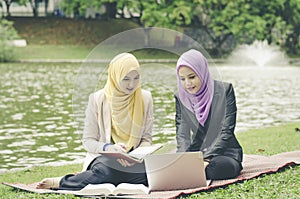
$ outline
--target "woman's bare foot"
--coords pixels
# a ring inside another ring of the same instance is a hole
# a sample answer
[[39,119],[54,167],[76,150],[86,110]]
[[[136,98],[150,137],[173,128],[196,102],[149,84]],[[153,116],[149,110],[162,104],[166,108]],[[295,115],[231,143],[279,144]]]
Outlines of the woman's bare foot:
[[57,177],[53,178],[46,178],[41,181],[36,185],[36,189],[46,189],[55,188],[59,188],[59,183],[62,177]]

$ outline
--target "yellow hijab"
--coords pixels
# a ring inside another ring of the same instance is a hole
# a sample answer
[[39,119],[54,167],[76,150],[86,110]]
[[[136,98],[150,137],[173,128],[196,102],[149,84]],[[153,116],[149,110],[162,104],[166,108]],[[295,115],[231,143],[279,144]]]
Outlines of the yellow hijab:
[[135,91],[130,94],[126,94],[120,90],[120,83],[127,74],[133,70],[136,70],[139,74],[139,64],[136,58],[132,54],[128,53],[123,53],[118,55],[110,62],[108,70],[108,77],[107,82],[104,88],[104,91],[110,105],[111,110],[112,126],[112,139],[114,143],[125,143],[128,151],[135,145],[137,141],[140,136],[143,123],[144,107],[144,103],[142,95],[140,82],[135,89]]

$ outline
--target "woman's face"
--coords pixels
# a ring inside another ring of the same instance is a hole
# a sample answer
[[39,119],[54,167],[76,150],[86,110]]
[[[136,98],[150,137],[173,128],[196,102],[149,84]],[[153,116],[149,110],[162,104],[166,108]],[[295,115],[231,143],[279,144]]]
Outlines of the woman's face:
[[193,70],[186,66],[181,66],[178,71],[180,80],[182,86],[187,92],[191,94],[195,94],[198,92],[201,87],[202,83],[200,79]]
[[122,79],[120,83],[120,87],[121,91],[125,93],[126,94],[130,94],[135,91],[136,88],[139,82],[139,75],[138,71],[134,70],[131,71]]

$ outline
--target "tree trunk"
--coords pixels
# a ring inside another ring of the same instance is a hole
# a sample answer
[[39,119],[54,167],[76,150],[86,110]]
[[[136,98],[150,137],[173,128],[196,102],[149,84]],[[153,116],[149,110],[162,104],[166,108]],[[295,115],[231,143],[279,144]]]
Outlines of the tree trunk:
[[9,1],[5,1],[7,13],[7,16],[10,17],[11,16],[10,9],[11,2]]
[[30,5],[31,5],[34,17],[38,17],[38,9],[39,3],[38,5],[39,1],[37,0],[30,0]]
[[116,18],[117,10],[116,5],[117,7],[117,3],[115,2],[111,2],[113,3],[105,3],[106,10],[106,14],[108,19],[112,19]]
[[45,15],[47,18],[48,14],[48,8],[49,0],[45,0]]
[[285,44],[288,49],[288,52],[292,54],[297,54],[297,48],[299,48],[299,46],[297,46],[299,41],[299,30],[297,33],[296,31],[292,34],[288,35],[287,39],[286,40]]
[[146,47],[150,47],[150,35],[151,27],[147,27],[149,28],[144,28],[144,34],[145,32],[144,41],[144,46]]

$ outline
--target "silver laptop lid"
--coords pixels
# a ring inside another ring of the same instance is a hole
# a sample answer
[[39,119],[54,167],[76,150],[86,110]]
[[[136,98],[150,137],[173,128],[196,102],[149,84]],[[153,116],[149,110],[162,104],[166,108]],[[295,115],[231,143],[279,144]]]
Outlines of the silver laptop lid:
[[151,190],[173,190],[193,188],[202,187],[207,185],[206,181],[203,158],[202,152],[186,152],[182,153],[160,154],[149,155],[145,157],[145,164],[149,186]]

